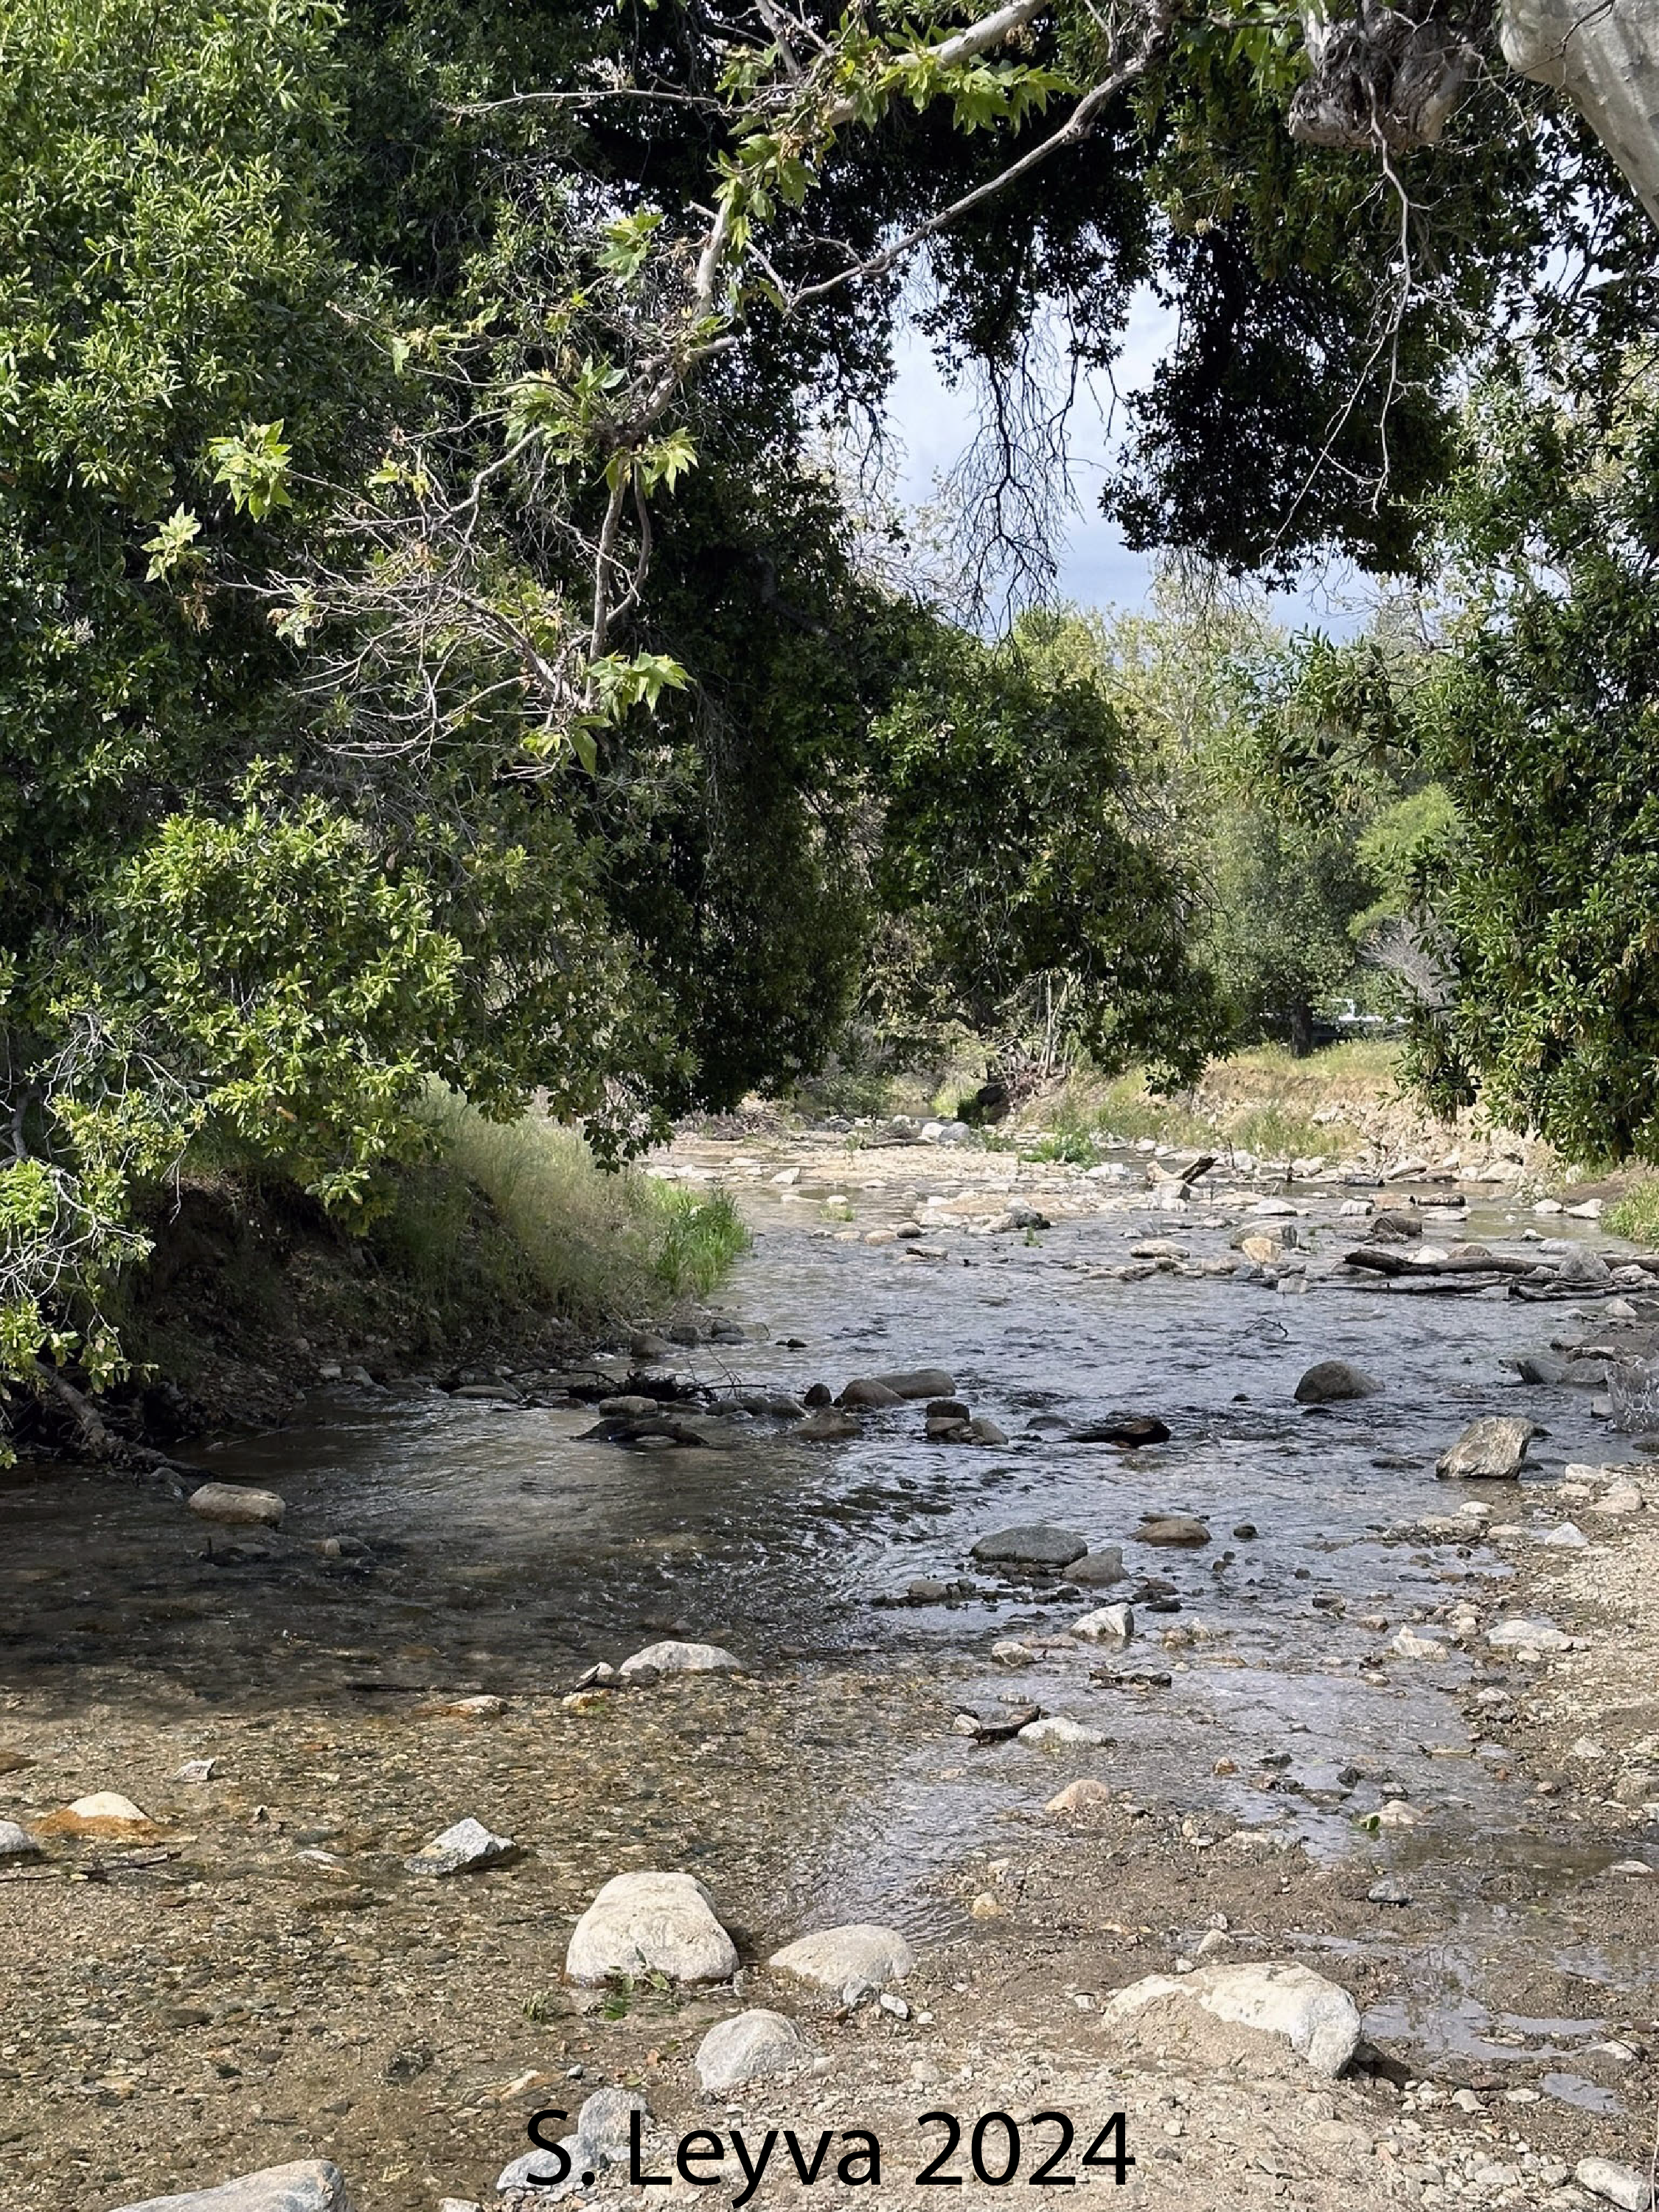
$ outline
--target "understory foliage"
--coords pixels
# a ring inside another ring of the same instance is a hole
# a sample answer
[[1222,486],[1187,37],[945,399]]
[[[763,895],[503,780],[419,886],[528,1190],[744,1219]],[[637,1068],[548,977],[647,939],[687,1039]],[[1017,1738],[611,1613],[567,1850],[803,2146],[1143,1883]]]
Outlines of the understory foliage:
[[[1137,1054],[1177,1078],[1239,1020],[1271,1025],[1334,972],[1328,945],[1299,978],[1257,987],[1273,932],[1250,924],[1228,955],[1214,886],[1314,942],[1286,888],[1311,886],[1322,916],[1358,890],[1260,819],[1230,858],[1171,827],[1200,785],[1057,633],[992,643],[973,626],[999,582],[1031,592],[1053,580],[1056,419],[1041,368],[1045,331],[1079,369],[1109,368],[1145,287],[1182,309],[1173,348],[1135,408],[1113,504],[1131,538],[1280,574],[1320,547],[1409,570],[1424,548],[1422,498],[1458,442],[1458,398],[1522,297],[1542,332],[1569,318],[1592,380],[1650,311],[1651,267],[1617,174],[1543,94],[1475,85],[1455,129],[1389,171],[1292,136],[1290,109],[1308,70],[1299,12],[1274,5],[966,8],[700,11],[635,0],[590,9],[477,0],[188,0],[148,15],[100,0],[12,0],[0,27],[0,1370],[73,1359],[96,1382],[120,1366],[102,1289],[144,1252],[137,1221],[194,1146],[286,1176],[360,1228],[433,1140],[423,1103],[437,1082],[503,1124],[535,1099],[616,1162],[685,1111],[783,1087],[818,1064],[874,987],[904,1020],[950,1012],[1025,1038],[1064,1028],[1108,1067]],[[825,451],[878,420],[903,286],[925,248],[927,334],[986,401],[961,567],[978,599],[949,611],[908,579],[901,532],[873,548]],[[1597,1079],[1638,1083],[1611,1048]],[[1516,1056],[1469,1031],[1462,1054]]]
[[1445,1108],[1480,1099],[1512,1126],[1535,1128],[1571,1159],[1659,1158],[1659,379],[1640,355],[1609,403],[1593,403],[1536,356],[1471,399],[1461,464],[1437,507],[1450,592],[1410,645],[1386,638],[1309,652],[1279,732],[1279,768],[1311,811],[1339,806],[1382,758],[1431,778],[1443,804],[1421,815],[1392,858],[1410,880],[1417,949],[1413,1060],[1418,1080]]

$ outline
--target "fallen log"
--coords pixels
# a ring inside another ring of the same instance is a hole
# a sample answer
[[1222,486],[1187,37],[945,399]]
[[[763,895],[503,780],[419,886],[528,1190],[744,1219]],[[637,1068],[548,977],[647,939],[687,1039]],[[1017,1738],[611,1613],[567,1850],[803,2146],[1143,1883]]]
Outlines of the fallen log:
[[1425,1261],[1384,1247],[1364,1245],[1346,1254],[1344,1264],[1391,1277],[1427,1278],[1485,1274],[1495,1277],[1520,1277],[1535,1273],[1540,1264],[1536,1260],[1475,1251]]

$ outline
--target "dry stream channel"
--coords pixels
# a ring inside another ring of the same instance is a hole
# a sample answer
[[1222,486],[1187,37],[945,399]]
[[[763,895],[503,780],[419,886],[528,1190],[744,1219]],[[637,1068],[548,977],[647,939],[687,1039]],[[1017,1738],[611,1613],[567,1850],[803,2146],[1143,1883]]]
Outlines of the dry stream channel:
[[[897,2131],[928,2106],[1027,2111],[1073,2096],[1127,2109],[1136,2171],[1108,2200],[1153,2205],[1595,2204],[1568,2176],[1588,2153],[1645,2165],[1654,2106],[1654,1912],[1656,1829],[1593,1784],[1547,1662],[1488,1647],[1486,1628],[1516,1611],[1603,1641],[1618,1632],[1539,1593],[1565,1466],[1640,1461],[1593,1387],[1522,1385],[1507,1359],[1606,1330],[1596,1305],[1397,1290],[1339,1266],[1367,1225],[1338,1209],[1364,1195],[1516,1255],[1527,1233],[1605,1238],[1478,1186],[1330,1179],[1292,1186],[1295,1216],[1250,1218],[1267,1187],[1213,1174],[1188,1206],[1155,1209],[1136,1153],[1113,1182],[917,1146],[849,1152],[824,1137],[787,1144],[681,1142],[668,1171],[728,1180],[757,1233],[719,1310],[747,1339],[673,1349],[674,1368],[721,1395],[937,1366],[1006,1443],[929,1443],[920,1402],[862,1414],[844,1440],[801,1443],[779,1419],[736,1414],[709,1446],[638,1449],[584,1436],[596,1417],[550,1376],[320,1384],[303,1424],[204,1447],[204,1476],[271,1487],[288,1501],[281,1532],[208,1528],[155,1488],[51,1467],[0,1477],[0,1815],[27,1826],[94,1790],[122,1791],[153,1826],[136,1838],[59,1837],[0,1873],[0,2199],[10,2212],[94,2212],[297,2158],[334,2159],[362,2212],[433,2212],[444,2197],[493,2205],[495,2172],[526,2147],[525,2114],[616,2082],[641,2088],[669,2129],[731,2123],[697,2088],[690,2056],[732,1990],[574,1990],[561,1977],[568,1930],[604,1881],[629,1869],[687,1869],[705,1882],[744,1959],[738,1997],[795,2016],[817,2063],[769,2101],[757,2084],[742,2111]],[[1097,2013],[1113,1989],[1200,1955],[1302,1960],[1352,1991],[1366,2038],[1352,2083],[1112,2047]],[[788,1990],[764,1961],[802,1931],[854,1920],[901,1929],[919,1954],[897,2010]],[[1122,1548],[1126,1577],[1110,1588],[1012,1577],[969,1557],[987,1533],[1034,1522]],[[1521,1412],[1541,1424],[1519,1483],[1437,1483],[1434,1462],[1472,1419]],[[730,1646],[744,1672],[578,1692],[585,1670],[669,1635]],[[517,1844],[507,1863],[444,1881],[410,1875],[404,1857],[467,1814]],[[1100,1743],[975,1742],[957,1723],[1032,1705],[1099,1732]],[[1275,1287],[1230,1242],[1291,1220],[1308,1271]],[[1294,1401],[1304,1370],[1335,1358],[1364,1369],[1377,1395],[1316,1408]],[[1117,1415],[1157,1416],[1169,1439],[1130,1450],[1070,1433]],[[1125,1646],[1071,1640],[1079,1614],[1127,1599],[1136,1631]],[[1176,1549],[1138,1540],[1146,1514],[1199,1516],[1212,1540]],[[1046,1801],[1082,1775],[1113,1793],[1085,1820],[1045,1816]],[[923,2204],[907,2145],[878,2198]],[[1013,1200],[1052,1225],[975,1232]],[[624,1346],[601,1363],[615,1389],[640,1363]],[[923,1215],[921,1239],[864,1241]],[[1401,1656],[1407,1626],[1441,1656]]]

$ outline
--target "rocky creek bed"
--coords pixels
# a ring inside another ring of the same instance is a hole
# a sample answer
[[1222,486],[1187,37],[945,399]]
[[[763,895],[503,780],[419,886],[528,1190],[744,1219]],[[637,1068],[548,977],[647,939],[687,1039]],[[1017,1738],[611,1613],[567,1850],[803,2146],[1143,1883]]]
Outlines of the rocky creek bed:
[[[1147,2206],[1605,2205],[1649,2169],[1656,2097],[1655,1875],[1659,1863],[1659,1465],[1607,1422],[1625,1357],[1651,1350],[1659,1304],[1589,1221],[1535,1215],[1507,1179],[1459,1183],[1456,1165],[1246,1175],[1126,1153],[1097,1177],[981,1152],[827,1139],[681,1143],[662,1170],[735,1188],[758,1231],[714,1343],[621,1345],[590,1373],[319,1380],[305,1425],[222,1438],[198,1454],[202,1479],[280,1495],[278,1526],[202,1519],[158,1485],[25,1466],[0,1488],[0,1813],[33,1848],[0,1859],[0,2172],[18,2212],[97,2212],[301,2160],[331,2160],[359,2212],[492,2207],[531,2113],[620,2087],[644,2097],[658,2157],[690,2127],[874,2130],[885,2150],[878,2202],[926,2204],[924,2111],[1072,2113],[1081,2137],[1121,2109],[1134,2166],[1109,2199]],[[586,1987],[564,1974],[572,1928],[619,1873],[695,1875],[739,1962],[706,1984],[650,1971]],[[1181,1996],[1236,1970],[1296,1966],[1352,1998],[1358,2042],[1335,2079],[1291,2045]],[[903,1939],[909,1971],[821,1990],[767,1962],[802,1934],[850,1922]],[[794,2024],[769,2075],[705,2091],[696,2059],[711,2027],[757,2008]],[[1472,1422],[1520,1420],[1518,1480],[1437,1480],[1436,1465]],[[656,1644],[719,1646],[738,1670],[583,1678]],[[790,1413],[849,1381],[927,1367],[949,1391]],[[410,1871],[423,1846],[468,1818],[495,1840],[470,1872]],[[1029,1574],[983,1540],[1035,1524],[1082,1556]],[[690,2201],[691,2183],[638,2192],[600,2158],[590,2201]],[[1324,1361],[1358,1370],[1365,1395],[1295,1391]],[[1157,1975],[1176,1987],[1120,2018],[1113,1995]],[[107,1791],[143,1826],[69,1813]],[[837,2195],[769,2175],[760,2198]],[[1169,1431],[1139,1445],[1104,1441],[1130,1419]],[[1346,1265],[1360,1243],[1404,1265]]]

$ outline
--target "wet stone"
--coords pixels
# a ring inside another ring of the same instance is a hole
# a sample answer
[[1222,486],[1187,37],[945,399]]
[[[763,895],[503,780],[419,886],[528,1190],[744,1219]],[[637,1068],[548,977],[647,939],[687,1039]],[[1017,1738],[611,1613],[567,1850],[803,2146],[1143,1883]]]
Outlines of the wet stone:
[[1379,1393],[1382,1386],[1370,1376],[1346,1361],[1333,1358],[1318,1362],[1305,1371],[1297,1382],[1294,1394],[1296,1402],[1306,1406],[1321,1406],[1364,1399]]
[[1442,1480],[1516,1480],[1532,1438],[1540,1433],[1535,1423],[1519,1417],[1486,1417],[1473,1421],[1437,1463],[1436,1474]]
[[772,1955],[769,1963],[774,1969],[823,1989],[838,1991],[851,1981],[861,1981],[874,1990],[908,1976],[915,1965],[915,1954],[906,1939],[896,1931],[871,1923],[851,1923],[813,1932],[790,1943]]
[[982,1562],[1056,1570],[1066,1568],[1088,1553],[1087,1540],[1074,1532],[1046,1524],[1019,1524],[981,1537],[973,1545],[971,1555]]
[[1144,1518],[1136,1532],[1136,1540],[1156,1547],[1194,1548],[1207,1545],[1212,1540],[1210,1531],[1204,1522],[1193,1516],[1177,1514],[1150,1514]]

